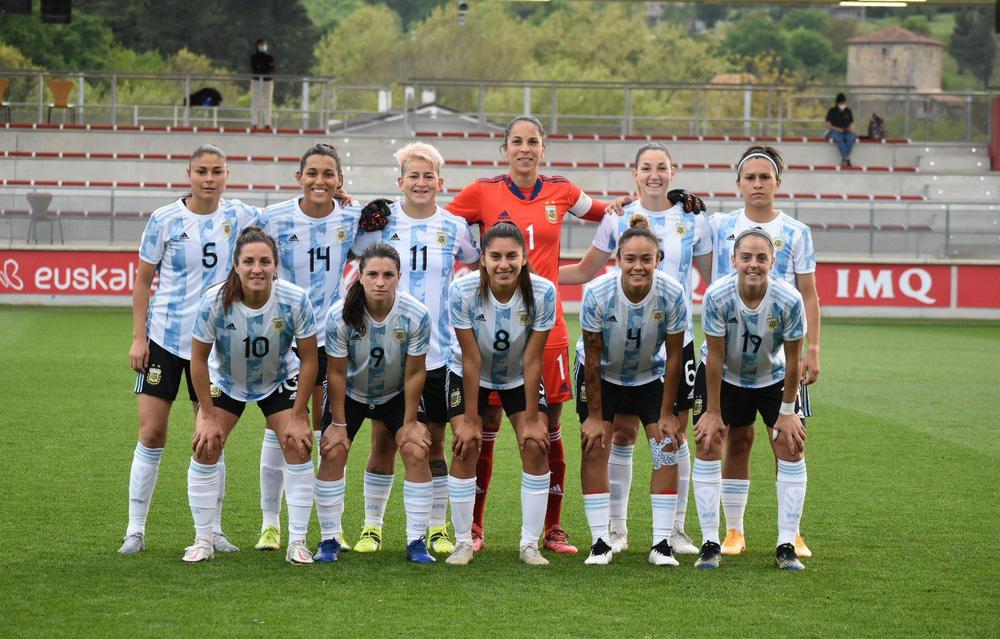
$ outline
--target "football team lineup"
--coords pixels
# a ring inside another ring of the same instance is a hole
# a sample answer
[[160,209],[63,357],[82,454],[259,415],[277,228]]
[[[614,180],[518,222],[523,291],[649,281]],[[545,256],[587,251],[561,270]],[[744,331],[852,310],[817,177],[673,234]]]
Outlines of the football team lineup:
[[[561,425],[566,402],[580,421],[582,501],[591,537],[583,564],[604,565],[629,547],[628,507],[637,441],[651,451],[649,564],[675,567],[686,554],[698,568],[713,569],[746,549],[743,521],[749,494],[754,423],[760,414],[773,452],[777,509],[773,565],[801,571],[812,554],[799,527],[806,497],[805,421],[811,414],[808,387],[820,377],[820,312],[815,280],[816,263],[809,227],[773,207],[785,164],[776,148],[754,145],[742,152],[734,177],[745,207],[709,216],[698,198],[670,188],[675,166],[667,147],[654,142],[638,147],[632,169],[637,197],[596,202],[565,178],[539,175],[546,137],[538,119],[520,115],[508,123],[500,149],[510,166],[507,174],[471,183],[443,209],[437,204],[443,158],[432,145],[417,142],[397,150],[399,201],[354,202],[344,190],[339,151],[326,143],[308,148],[296,173],[302,194],[262,210],[224,197],[228,170],[224,151],[208,143],[195,149],[189,164],[190,193],[152,213],[142,237],[133,300],[133,340],[129,354],[138,401],[139,429],[128,485],[128,525],[119,553],[134,556],[146,548],[146,523],[166,442],[169,417],[183,378],[196,416],[186,489],[196,537],[182,559],[195,564],[238,549],[223,532],[222,515],[226,485],[225,443],[250,402],[257,404],[266,422],[259,464],[261,530],[256,550],[284,550],[289,563],[335,562],[347,550],[368,554],[380,550],[397,453],[404,467],[403,496],[408,562],[467,565],[486,544],[485,510],[493,468],[495,439],[505,416],[516,434],[521,467],[519,559],[527,565],[547,565],[543,552],[577,554],[561,522],[567,464]],[[351,546],[343,526],[349,452],[367,420],[371,449],[363,471],[364,526]],[[561,226],[567,214],[599,224],[592,246],[578,262],[559,266]],[[581,339],[572,348],[556,284],[586,284],[580,315]],[[694,268],[710,286],[703,298],[701,353],[697,357],[692,299]],[[702,537],[698,542],[685,531],[691,492]],[[344,266],[358,257],[357,276],[341,295]],[[321,529],[318,547],[306,546],[314,509]],[[469,266],[471,273],[455,278],[455,262]],[[281,527],[282,500],[287,508],[287,528]],[[618,268],[599,276],[610,259]]]

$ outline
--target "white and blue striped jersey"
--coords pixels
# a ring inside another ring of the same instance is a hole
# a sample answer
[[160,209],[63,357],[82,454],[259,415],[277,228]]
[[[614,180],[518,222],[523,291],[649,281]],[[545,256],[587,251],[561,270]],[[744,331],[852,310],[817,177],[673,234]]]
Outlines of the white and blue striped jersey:
[[693,342],[693,294],[694,286],[693,257],[711,253],[713,249],[711,228],[705,216],[684,212],[682,204],[678,204],[665,211],[654,212],[645,209],[638,200],[625,207],[622,216],[604,215],[592,243],[598,250],[614,255],[617,251],[619,238],[630,226],[630,217],[638,213],[647,217],[652,231],[660,240],[660,246],[665,254],[657,269],[676,279],[684,289],[688,314],[688,324],[685,334],[684,344]]
[[775,252],[775,263],[770,273],[771,279],[781,279],[793,285],[796,285],[796,275],[816,272],[816,258],[809,226],[780,211],[773,221],[765,223],[758,223],[749,219],[742,208],[728,213],[718,213],[711,216],[708,220],[711,226],[714,255],[712,281],[735,271],[732,265],[733,247],[737,236],[746,229],[758,227],[763,229],[773,238]]
[[[476,337],[481,355],[480,387],[498,390],[515,388],[524,384],[524,350],[531,333],[551,330],[556,323],[556,287],[552,282],[535,274],[530,274],[535,313],[530,318],[519,288],[507,303],[501,304],[489,290],[486,301],[480,296],[480,273],[472,273],[452,281],[450,293],[450,318],[454,329],[471,329]],[[449,371],[462,376],[462,355],[459,343],[456,338],[452,344]]]
[[726,357],[723,366],[723,378],[727,383],[746,388],[758,388],[772,385],[784,380],[785,370],[784,342],[800,340],[805,337],[807,325],[802,296],[794,286],[782,280],[770,280],[764,298],[756,309],[747,308],[739,293],[737,275],[732,273],[713,283],[704,294],[702,309],[702,320],[706,336],[726,337]]
[[237,200],[222,199],[216,212],[202,215],[191,212],[180,199],[161,208],[151,215],[141,238],[139,256],[142,261],[156,265],[159,278],[156,292],[149,301],[146,337],[179,357],[189,360],[191,355],[191,335],[202,294],[210,287],[225,280],[232,266],[237,237],[245,227],[256,225],[260,215],[260,210]]
[[338,300],[330,309],[326,325],[326,349],[329,357],[344,357],[348,358],[347,395],[356,401],[368,404],[383,404],[404,390],[406,360],[408,356],[424,355],[428,352],[431,330],[430,317],[426,307],[406,292],[397,290],[392,308],[382,322],[375,322],[366,310],[363,314],[366,331],[363,336],[343,321],[344,299]]
[[292,283],[279,279],[274,281],[268,301],[260,309],[253,309],[238,301],[225,311],[221,294],[222,284],[212,287],[204,294],[193,331],[194,339],[207,344],[213,344],[209,364],[211,382],[229,396],[240,401],[256,401],[267,397],[283,383],[299,372],[299,361],[292,350],[295,339],[303,339],[316,335],[318,328],[312,306],[305,291]]
[[450,324],[448,299],[449,285],[453,277],[456,260],[468,264],[474,263],[480,256],[480,250],[465,220],[439,207],[433,215],[424,219],[415,219],[406,214],[401,204],[397,202],[390,206],[391,214],[384,230],[373,232],[360,232],[354,246],[354,254],[359,255],[368,247],[377,242],[387,243],[396,249],[401,258],[400,289],[406,291],[426,306],[431,316],[432,326],[430,345],[426,360],[428,371],[446,365],[454,335]]
[[[340,298],[343,272],[356,238],[361,209],[357,202],[345,208],[335,201],[333,211],[325,217],[315,219],[303,212],[299,204],[299,197],[267,207],[263,213],[260,226],[276,239],[279,251],[279,276],[307,290],[317,318],[325,318],[331,305]],[[317,337],[319,347],[325,346],[325,331],[320,331]]]
[[600,371],[602,379],[623,386],[640,386],[663,377],[665,373],[665,345],[667,334],[685,333],[688,322],[688,314],[683,286],[672,277],[656,270],[650,291],[642,301],[634,303],[627,298],[622,286],[620,273],[607,273],[586,286],[581,307],[581,330],[602,334],[603,342]]

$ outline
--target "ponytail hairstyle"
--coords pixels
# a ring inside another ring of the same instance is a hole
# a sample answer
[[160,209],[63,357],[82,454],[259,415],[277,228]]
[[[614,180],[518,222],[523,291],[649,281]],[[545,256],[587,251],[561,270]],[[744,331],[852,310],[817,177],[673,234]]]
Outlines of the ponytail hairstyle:
[[345,296],[342,317],[345,323],[362,336],[366,334],[367,329],[364,323],[364,315],[366,303],[362,280],[364,269],[369,260],[375,258],[389,258],[395,263],[398,273],[401,269],[401,261],[398,252],[390,245],[382,242],[378,242],[371,245],[361,253],[358,268],[359,276],[350,286]]
[[252,226],[243,229],[238,236],[234,252],[233,265],[219,292],[222,298],[225,312],[229,311],[233,303],[243,299],[243,292],[237,268],[244,246],[254,243],[265,243],[271,250],[276,268],[278,263],[278,250],[274,238],[258,227]]
[[534,125],[537,129],[542,142],[543,148],[545,143],[545,132],[542,123],[534,116],[527,114],[514,117],[505,125],[503,142],[500,146],[501,154],[505,153],[511,132],[514,126],[519,122],[528,122]]
[[319,155],[330,157],[334,159],[336,163],[338,176],[342,176],[341,162],[337,151],[335,147],[331,145],[323,143],[318,143],[307,149],[300,159],[300,173],[304,170],[307,161],[310,156]]
[[743,153],[737,166],[737,181],[739,183],[742,167],[746,161],[752,158],[759,158],[767,160],[772,164],[775,171],[775,178],[780,179],[785,167],[781,156],[777,149],[767,145],[754,145],[747,148]]
[[629,218],[629,222],[630,226],[619,238],[616,256],[620,261],[623,245],[629,240],[636,237],[648,238],[657,248],[657,260],[661,262],[664,257],[664,253],[661,247],[659,239],[650,227],[648,218],[644,214],[636,213]]
[[[512,239],[518,244],[525,258],[524,264],[518,276],[517,284],[523,298],[530,325],[534,316],[534,302],[530,263],[528,259],[527,246],[523,235],[518,227],[512,222],[503,220],[491,227],[481,238],[482,255],[485,254],[490,244],[499,239]],[[481,300],[484,304],[489,294],[489,276],[485,264],[481,262],[480,271],[480,283],[479,292]]]

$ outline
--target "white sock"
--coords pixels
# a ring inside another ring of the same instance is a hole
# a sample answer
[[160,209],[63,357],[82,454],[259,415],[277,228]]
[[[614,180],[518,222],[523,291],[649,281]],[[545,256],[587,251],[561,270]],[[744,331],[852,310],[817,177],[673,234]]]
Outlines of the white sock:
[[610,520],[611,526],[620,530],[627,530],[628,503],[633,471],[633,461],[634,445],[621,446],[612,444],[609,460],[610,498]]
[[457,478],[449,475],[447,479],[449,500],[451,505],[452,521],[456,537],[456,542],[472,543],[471,532],[476,491],[476,478]]
[[158,471],[164,448],[147,448],[141,442],[137,442],[133,457],[130,474],[129,489],[129,518],[126,536],[136,533],[144,533],[146,520],[149,510],[152,495],[157,481]]
[[652,541],[653,546],[664,540],[668,542],[672,533],[675,519],[675,515],[678,499],[678,494],[651,494],[653,534]]
[[522,523],[520,546],[522,548],[528,545],[536,545],[542,533],[547,506],[550,478],[550,473],[535,476],[522,471],[521,497]]
[[224,450],[220,455],[219,459],[216,465],[218,469],[219,477],[219,489],[217,497],[217,506],[215,516],[213,523],[213,533],[223,534],[221,523],[222,513],[222,508],[226,491],[226,472],[225,455]]
[[449,494],[448,483],[448,475],[432,477],[433,493],[433,498],[430,515],[429,523],[429,527],[441,527],[445,525],[446,521]]
[[323,430],[314,430],[313,443],[313,449],[315,461],[317,468],[321,461],[320,446]]
[[390,496],[394,478],[393,474],[386,475],[371,473],[365,470],[364,479],[365,526],[382,526],[387,503]]
[[315,484],[315,503],[320,526],[322,541],[336,537],[342,533],[342,517],[344,509],[346,486],[346,477],[338,480],[328,481],[316,479]]
[[260,459],[260,503],[262,514],[262,531],[270,526],[280,529],[281,498],[283,489],[285,460],[276,433],[265,428]]
[[403,486],[404,492],[404,510],[406,514],[406,525],[407,543],[426,536],[433,498],[433,482],[412,482],[404,480]]
[[192,458],[188,470],[188,499],[194,522],[196,539],[203,539],[211,543],[213,522],[217,506],[218,492],[218,470],[216,464],[200,464]]
[[314,501],[314,484],[315,480],[313,463],[311,460],[300,464],[291,464],[286,462],[285,469],[286,500],[288,516],[289,542],[305,541]]
[[677,503],[673,527],[677,531],[684,531],[690,481],[691,469],[691,461],[689,448],[686,440],[685,443],[679,447],[677,455],[679,480],[678,484]]
[[607,543],[609,536],[610,506],[611,493],[593,493],[583,495],[585,512],[588,524],[590,528],[592,539],[592,545],[596,543],[598,539],[602,539]]
[[797,462],[778,460],[778,470],[776,482],[778,513],[778,538],[777,545],[793,542],[798,531],[806,494],[807,478],[806,465],[804,459]]
[[720,544],[719,533],[719,509],[721,485],[721,461],[706,461],[696,457],[692,470],[692,479],[701,529],[703,543],[710,541]]
[[728,479],[722,478],[721,483],[721,500],[727,529],[735,529],[742,533],[744,529],[744,515],[748,498],[750,480]]

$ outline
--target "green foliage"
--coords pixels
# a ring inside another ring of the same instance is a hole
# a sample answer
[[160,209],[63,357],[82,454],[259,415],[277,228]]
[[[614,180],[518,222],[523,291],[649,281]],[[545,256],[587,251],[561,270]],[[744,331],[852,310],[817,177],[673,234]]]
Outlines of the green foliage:
[[997,54],[997,39],[993,32],[993,10],[969,10],[961,11],[956,17],[956,25],[949,46],[950,53],[955,57],[960,69],[969,71],[982,82],[984,89],[988,84],[995,66]]
[[787,36],[789,58],[794,61],[796,68],[804,71],[812,77],[814,77],[835,62],[833,49],[829,42],[822,34],[817,31],[803,27],[798,27],[790,32]]
[[334,30],[341,22],[364,4],[364,0],[302,0],[303,5],[310,19],[320,33],[324,33]]
[[43,24],[37,13],[32,15],[4,15],[0,21],[0,43],[15,48],[25,57],[43,68],[54,70],[100,70],[108,68],[107,52],[116,48],[115,34],[100,17],[76,11],[70,24]]
[[823,31],[828,21],[828,14],[820,9],[809,8],[807,9],[794,9],[784,14],[781,20],[781,25],[782,29],[791,31],[800,28],[816,31]]
[[405,43],[398,16],[384,5],[365,5],[344,19],[337,28],[323,37],[317,46],[315,56],[317,62],[313,69],[316,74],[334,76],[340,84],[374,84],[391,82],[402,75],[400,65],[405,56]]
[[931,36],[931,30],[930,21],[926,15],[911,15],[903,20],[902,27],[912,32],[927,36]]
[[770,56],[783,67],[787,66],[787,46],[786,37],[766,12],[760,11],[745,12],[735,23],[729,25],[722,43],[722,51],[728,54],[732,60],[741,61],[743,70],[757,74],[764,71],[752,62],[758,56]]

